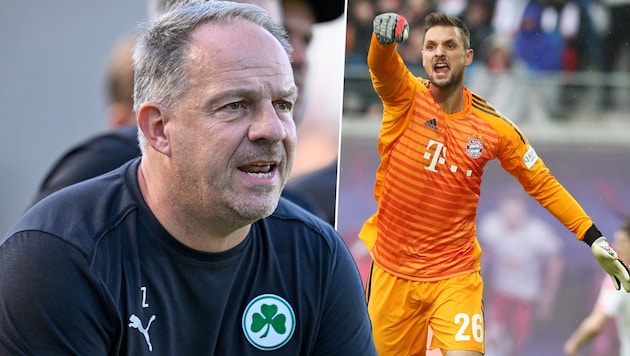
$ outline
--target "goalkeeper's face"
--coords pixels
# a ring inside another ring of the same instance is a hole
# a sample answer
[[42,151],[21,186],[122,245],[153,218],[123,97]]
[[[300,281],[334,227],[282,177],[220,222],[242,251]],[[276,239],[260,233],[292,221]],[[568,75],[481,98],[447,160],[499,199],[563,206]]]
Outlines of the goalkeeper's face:
[[630,236],[627,230],[620,229],[615,232],[614,239],[614,247],[616,251],[623,261],[626,262],[630,261]]
[[432,84],[439,88],[446,89],[462,85],[464,81],[464,68],[472,63],[473,55],[472,49],[467,49],[463,36],[458,28],[451,26],[436,26],[427,30],[424,37],[424,43],[422,53],[423,66],[428,77]]

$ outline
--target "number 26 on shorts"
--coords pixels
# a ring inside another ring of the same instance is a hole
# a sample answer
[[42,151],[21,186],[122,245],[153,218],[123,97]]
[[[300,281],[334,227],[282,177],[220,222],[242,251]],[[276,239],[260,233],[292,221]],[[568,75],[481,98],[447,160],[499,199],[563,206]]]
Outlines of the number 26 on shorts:
[[458,330],[455,336],[455,341],[470,341],[471,337],[477,342],[483,342],[484,333],[483,318],[480,314],[473,314],[472,317],[470,315],[463,313],[457,313],[454,318],[454,323],[459,326]]

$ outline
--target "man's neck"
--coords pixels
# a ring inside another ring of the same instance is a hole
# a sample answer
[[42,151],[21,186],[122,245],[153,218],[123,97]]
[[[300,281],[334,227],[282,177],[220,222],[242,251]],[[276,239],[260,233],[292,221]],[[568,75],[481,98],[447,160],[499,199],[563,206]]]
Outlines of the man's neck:
[[435,100],[444,112],[449,115],[457,113],[463,110],[464,103],[465,99],[463,85],[459,85],[451,88],[439,88],[435,86],[431,86],[431,92]]
[[183,209],[179,209],[173,199],[169,199],[168,194],[172,187],[167,187],[155,177],[145,174],[146,164],[144,157],[138,167],[138,181],[141,193],[149,209],[164,228],[177,240],[188,247],[203,252],[222,252],[233,248],[245,240],[251,228],[251,224],[244,224],[240,222],[230,222],[223,218],[210,218],[208,213],[202,220],[193,213],[187,212]]

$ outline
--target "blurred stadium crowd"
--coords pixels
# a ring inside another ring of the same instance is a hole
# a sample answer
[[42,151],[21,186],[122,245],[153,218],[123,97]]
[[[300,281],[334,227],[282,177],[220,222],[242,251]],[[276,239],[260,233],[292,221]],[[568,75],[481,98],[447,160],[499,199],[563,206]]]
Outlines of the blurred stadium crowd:
[[344,117],[379,118],[381,106],[369,83],[366,59],[374,16],[386,12],[402,13],[410,24],[410,36],[407,42],[399,46],[399,52],[415,75],[423,76],[421,53],[423,38],[422,21],[427,12],[438,11],[459,16],[467,25],[471,34],[471,45],[475,52],[474,62],[467,71],[466,81],[469,88],[484,97],[500,111],[515,122],[565,121],[583,114],[619,113],[627,108],[630,90],[630,0],[349,0],[346,39],[346,70],[344,102]]

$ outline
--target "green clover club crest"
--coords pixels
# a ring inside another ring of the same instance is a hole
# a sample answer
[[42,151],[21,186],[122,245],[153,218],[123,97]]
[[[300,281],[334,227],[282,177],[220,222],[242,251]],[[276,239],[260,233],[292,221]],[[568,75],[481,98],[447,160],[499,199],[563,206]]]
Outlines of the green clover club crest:
[[268,337],[267,336],[271,326],[278,334],[284,334],[286,331],[285,323],[286,321],[286,316],[283,314],[277,314],[278,310],[277,305],[273,305],[263,304],[261,307],[261,314],[257,312],[253,314],[252,321],[251,330],[255,333],[259,332],[266,326],[267,328],[263,335],[259,336],[262,338]]
[[242,324],[243,331],[248,341],[257,348],[265,351],[278,349],[288,342],[292,336],[295,330],[295,315],[291,306],[287,301],[277,295],[269,294],[264,294],[257,297],[250,301],[247,306],[243,315]]

